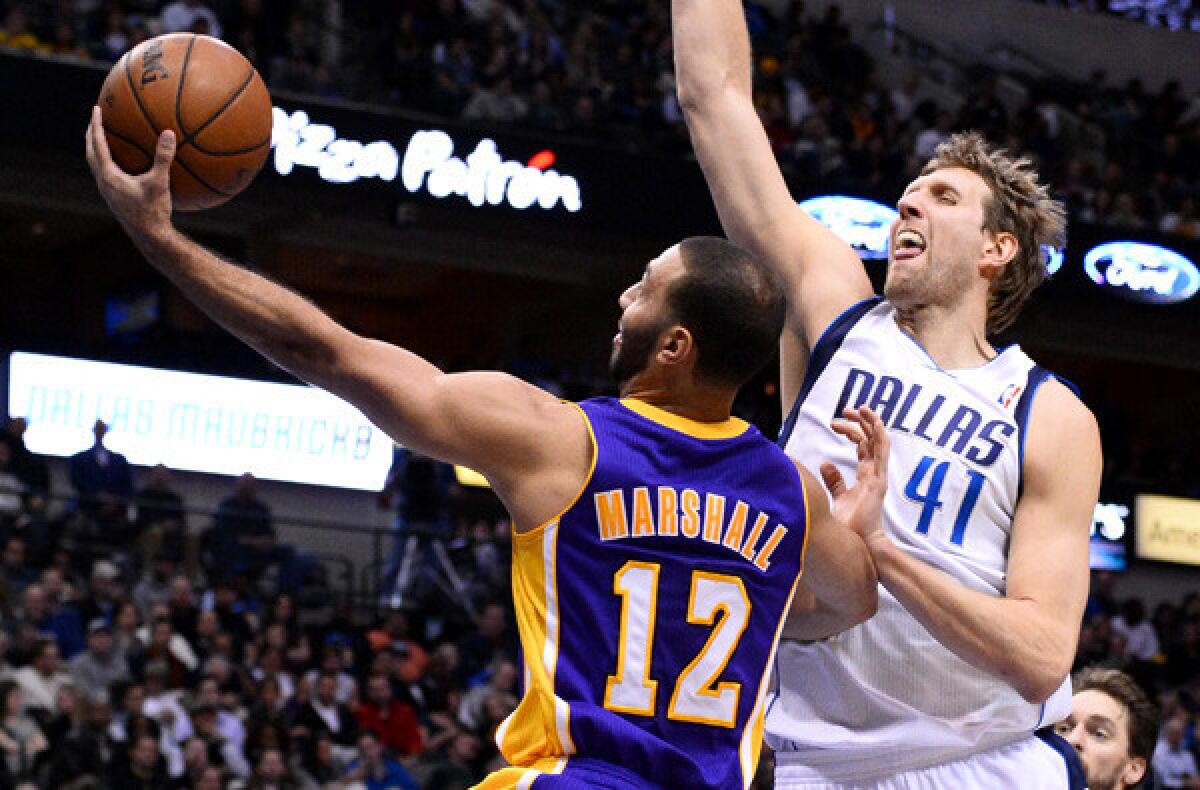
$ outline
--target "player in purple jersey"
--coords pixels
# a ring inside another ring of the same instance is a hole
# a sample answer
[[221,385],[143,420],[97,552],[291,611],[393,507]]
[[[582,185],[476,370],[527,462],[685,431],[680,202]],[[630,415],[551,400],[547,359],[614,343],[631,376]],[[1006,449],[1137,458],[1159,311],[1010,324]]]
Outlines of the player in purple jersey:
[[725,788],[750,784],[761,742],[766,676],[804,561],[808,591],[791,623],[795,635],[819,638],[861,621],[875,611],[876,576],[862,536],[879,527],[889,445],[883,425],[868,408],[852,409],[833,428],[858,447],[857,484],[849,488],[831,466],[820,470],[835,496],[831,507],[810,473],[729,411],[738,388],[770,358],[784,321],[784,294],[774,274],[756,258],[725,239],[689,239],[663,253],[621,297],[622,318],[611,361],[622,397],[569,404],[511,376],[486,371],[449,375],[407,350],[351,333],[300,296],[251,272],[223,261],[173,228],[167,176],[176,143],[168,130],[160,139],[152,169],[139,177],[125,174],[110,160],[97,109],[87,133],[86,154],[103,198],[146,258],[217,322],[283,368],[356,404],[374,423],[412,451],[480,470],[511,513],[514,527],[514,596],[526,662],[524,699],[497,735],[511,766],[484,781],[485,788]]

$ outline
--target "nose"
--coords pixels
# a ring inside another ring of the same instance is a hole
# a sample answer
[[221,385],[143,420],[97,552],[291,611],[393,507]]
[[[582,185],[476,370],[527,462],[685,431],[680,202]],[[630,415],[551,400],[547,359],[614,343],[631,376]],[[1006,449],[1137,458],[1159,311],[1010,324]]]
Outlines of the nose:
[[916,199],[916,193],[912,192],[901,197],[897,204],[898,211],[902,219],[911,219],[923,217],[922,211]]
[[634,283],[623,292],[619,298],[619,305],[623,311],[625,309],[633,302],[636,297],[640,283]]
[[1083,740],[1082,735],[1082,728],[1077,725],[1072,727],[1064,733],[1062,733],[1062,736],[1077,752],[1081,750]]

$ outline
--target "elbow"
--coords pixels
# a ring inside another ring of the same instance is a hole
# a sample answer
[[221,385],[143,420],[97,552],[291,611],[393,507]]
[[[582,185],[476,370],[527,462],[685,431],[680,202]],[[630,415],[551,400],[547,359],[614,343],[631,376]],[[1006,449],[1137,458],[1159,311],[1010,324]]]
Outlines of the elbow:
[[1049,661],[1033,668],[1017,677],[1012,679],[1013,686],[1023,699],[1030,704],[1039,705],[1048,701],[1060,687],[1068,676],[1070,671],[1071,659]]
[[682,112],[687,120],[719,112],[718,106],[727,96],[743,98],[748,102],[752,102],[750,85],[748,78],[743,86],[727,74],[715,69],[702,73],[677,68],[676,97]]

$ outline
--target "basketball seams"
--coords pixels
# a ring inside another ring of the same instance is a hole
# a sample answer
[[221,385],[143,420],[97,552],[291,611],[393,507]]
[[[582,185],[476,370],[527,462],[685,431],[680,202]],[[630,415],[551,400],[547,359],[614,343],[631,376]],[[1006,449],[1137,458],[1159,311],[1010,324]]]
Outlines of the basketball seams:
[[184,138],[180,143],[181,146],[187,144],[190,134],[184,125],[182,117],[182,97],[186,79],[186,75],[192,51],[196,41],[196,35],[192,34],[185,51],[177,85],[175,101],[175,120],[179,131]]
[[149,151],[137,140],[129,136],[117,131],[107,124],[101,124],[105,133],[117,139],[138,150],[147,160],[147,165],[134,175],[137,175],[148,171],[153,163],[153,154]]
[[197,174],[181,157],[177,156],[173,162],[177,164],[193,178],[199,184],[215,194],[228,198],[232,197],[237,193],[228,193],[214,186]]
[[[206,120],[196,129],[188,134],[185,142],[195,147],[208,155],[234,155],[251,151],[261,147],[265,143],[259,143],[246,149],[224,152],[214,152],[203,149],[195,143],[195,139],[207,128],[213,123],[241,96],[252,81],[256,73],[255,68],[251,64],[249,72],[237,90],[231,94],[221,106]],[[269,136],[266,142],[271,141]]]
[[189,140],[189,144],[198,151],[210,157],[224,157],[237,156],[251,153],[269,145],[273,137],[269,136],[260,142],[250,146],[235,150],[221,151],[212,151],[200,145],[193,140]]

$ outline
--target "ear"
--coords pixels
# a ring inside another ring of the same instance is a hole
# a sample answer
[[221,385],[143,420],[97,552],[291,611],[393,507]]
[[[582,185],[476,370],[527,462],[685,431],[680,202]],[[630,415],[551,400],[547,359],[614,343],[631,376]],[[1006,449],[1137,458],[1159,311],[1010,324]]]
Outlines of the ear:
[[686,327],[677,324],[671,326],[660,335],[656,355],[657,362],[663,366],[678,366],[693,361],[696,351],[696,346],[693,335]]
[[1138,784],[1145,776],[1147,769],[1147,762],[1145,758],[1139,757],[1129,759],[1122,776],[1123,783],[1127,786],[1132,787]]
[[1003,270],[1015,257],[1019,249],[1019,243],[1013,233],[1006,231],[995,233],[985,231],[984,242],[980,264],[981,274],[989,279],[993,279],[999,276]]

